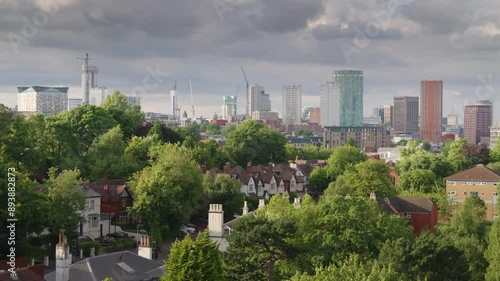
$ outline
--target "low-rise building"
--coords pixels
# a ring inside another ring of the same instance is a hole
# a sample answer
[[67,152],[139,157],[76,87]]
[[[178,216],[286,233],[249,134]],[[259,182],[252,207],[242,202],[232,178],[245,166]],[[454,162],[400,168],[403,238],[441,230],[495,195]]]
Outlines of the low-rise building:
[[455,174],[445,178],[446,186],[446,191],[450,200],[454,204],[459,204],[464,202],[467,197],[475,195],[484,201],[486,205],[486,211],[485,220],[491,222],[498,218],[497,199],[498,201],[498,184],[500,181],[500,173],[497,172],[481,165],[477,165],[477,166]]
[[124,180],[110,180],[103,178],[102,180],[91,183],[89,183],[83,185],[93,190],[102,196],[101,204],[100,205],[101,213],[106,214],[114,214],[114,222],[119,223],[129,223],[131,219],[128,214],[128,207],[131,207],[133,202],[133,197],[131,192]]
[[386,147],[390,146],[390,132],[386,126],[373,126],[351,127],[332,126],[324,128],[323,141],[323,147],[332,148],[348,144],[350,139],[353,139],[356,145],[362,149],[366,147],[373,147],[377,149],[381,147]]

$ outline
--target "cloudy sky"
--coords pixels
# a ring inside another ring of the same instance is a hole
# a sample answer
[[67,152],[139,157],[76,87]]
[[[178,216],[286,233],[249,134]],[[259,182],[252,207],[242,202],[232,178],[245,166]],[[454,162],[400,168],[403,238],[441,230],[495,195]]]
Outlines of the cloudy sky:
[[189,78],[192,82],[196,114],[208,117],[221,110],[222,95],[235,95],[239,84],[240,107],[242,109],[245,83],[240,68],[243,64],[250,83],[264,85],[271,96],[273,110],[281,111],[281,89],[283,85],[298,84],[303,86],[303,105],[319,106],[319,84],[330,81],[332,71],[343,69],[360,69],[364,71],[364,113],[369,117],[374,107],[390,103],[395,95],[419,96],[420,80],[431,78],[444,80],[444,114],[453,113],[463,115],[463,105],[478,99],[493,99],[495,103],[495,119],[500,120],[500,3],[496,0],[221,0],[0,0],[0,102],[12,107],[17,103],[16,86],[26,85],[71,86],[70,97],[80,97],[81,62],[75,58],[88,52],[99,69],[98,83],[112,90],[117,89],[128,95],[139,93],[143,96],[143,110],[168,113],[170,102],[168,94],[171,81],[177,80],[182,110],[190,109]]

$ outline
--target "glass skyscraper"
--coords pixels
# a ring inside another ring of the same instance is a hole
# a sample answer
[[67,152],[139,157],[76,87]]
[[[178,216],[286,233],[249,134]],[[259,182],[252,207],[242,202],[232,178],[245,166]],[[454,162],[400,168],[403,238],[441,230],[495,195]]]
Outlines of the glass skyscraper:
[[339,106],[340,114],[340,126],[362,126],[363,122],[363,71],[357,70],[340,70],[333,72],[333,82],[339,89],[340,102]]

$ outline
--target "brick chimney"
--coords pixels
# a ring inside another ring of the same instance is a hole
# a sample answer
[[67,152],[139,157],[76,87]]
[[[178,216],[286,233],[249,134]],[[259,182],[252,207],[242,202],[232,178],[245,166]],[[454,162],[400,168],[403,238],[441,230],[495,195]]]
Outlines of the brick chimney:
[[259,199],[259,202],[258,209],[263,209],[265,206],[265,200],[263,199]]
[[226,162],[226,163],[223,169],[224,174],[229,174],[231,166],[230,162]]
[[67,242],[67,237],[63,236],[63,234],[59,234],[59,242],[56,246],[56,281],[69,281],[69,267],[71,264],[71,256],[69,250],[69,245]]
[[251,174],[252,172],[252,162],[250,161],[248,162],[247,163],[247,168],[246,170],[247,174]]
[[151,244],[151,241],[149,236],[141,236],[139,245],[138,250],[138,255],[147,259],[152,260],[153,256],[153,252]]
[[107,202],[109,202],[109,185],[105,184],[103,188],[102,201]]

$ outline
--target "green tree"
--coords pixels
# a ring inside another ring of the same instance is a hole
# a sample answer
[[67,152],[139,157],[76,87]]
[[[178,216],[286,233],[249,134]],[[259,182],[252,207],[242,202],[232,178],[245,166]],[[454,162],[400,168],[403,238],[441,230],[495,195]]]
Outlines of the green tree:
[[215,123],[212,123],[207,126],[206,131],[209,134],[221,134],[221,131],[219,125]]
[[82,182],[80,178],[80,172],[77,170],[64,170],[58,176],[55,168],[51,168],[49,171],[49,177],[45,183],[48,194],[49,211],[47,215],[50,223],[50,233],[56,236],[60,233],[70,234],[75,232],[81,220],[80,213],[85,207],[85,199],[78,189],[75,187],[81,186]]
[[296,227],[293,219],[285,217],[278,220],[274,220],[262,214],[244,216],[237,222],[227,239],[230,245],[225,256],[226,271],[228,280],[274,280],[275,274],[275,266],[278,261],[293,258],[297,253],[296,249],[290,242],[295,235]]
[[488,266],[486,271],[485,280],[488,281],[500,281],[500,255],[498,254],[500,251],[500,221],[498,218],[493,224],[488,238],[489,244],[488,242],[488,247],[486,251],[485,256],[489,265]]
[[105,108],[118,123],[122,129],[123,132],[126,139],[130,138],[136,130],[138,126],[142,124],[145,120],[144,114],[141,111],[140,106],[131,107],[128,102],[126,97],[117,90],[115,90],[112,94],[107,96],[101,107]]
[[223,271],[222,256],[218,248],[218,245],[210,239],[208,232],[203,232],[198,235],[196,241],[192,241],[189,235],[185,237],[183,241],[176,241],[172,246],[168,260],[166,262],[166,267],[167,269],[161,279],[163,281],[182,281],[186,280],[215,281],[223,280]]
[[500,162],[500,142],[496,142],[496,143],[491,149],[490,155],[490,159],[492,163],[496,162]]
[[190,150],[191,156],[198,164],[202,165],[206,165],[208,169],[215,167],[221,167],[229,160],[223,152],[222,148],[219,145],[216,140],[211,139],[201,142],[199,142],[191,147]]
[[427,193],[431,193],[433,190],[437,180],[435,175],[432,171],[428,170],[419,169],[415,169],[410,172],[406,172],[400,175],[397,186],[399,190],[413,190],[419,192]]
[[403,159],[396,164],[396,168],[399,174],[410,171],[413,171],[417,169],[425,170],[429,170],[433,172],[436,176],[438,180],[440,180],[454,173],[455,171],[453,165],[443,155],[431,153],[423,150],[419,150],[414,153],[410,155],[403,157]]
[[161,225],[168,225],[169,234],[175,233],[178,228],[182,223],[186,223],[196,209],[198,209],[198,200],[202,193],[202,178],[200,168],[189,156],[188,152],[183,148],[175,145],[167,144],[155,147],[151,153],[152,163],[140,172],[136,174],[131,182],[131,187],[135,195],[134,203],[131,212],[144,219],[150,227],[152,233],[153,239],[159,243],[162,241],[162,235],[168,234],[161,230]]
[[449,150],[447,158],[449,162],[453,165],[455,171],[462,171],[470,168],[474,166],[472,159],[465,154],[464,151],[468,145],[467,141],[463,139],[458,139],[453,142],[450,146],[450,150]]
[[[203,177],[203,182],[204,194],[206,197],[209,204],[222,204],[223,206],[225,221],[228,221],[234,218],[234,214],[241,214],[241,212],[244,200],[244,194],[240,192],[241,183],[237,180],[231,178],[230,175],[222,174],[217,174],[214,179],[209,173],[206,173]],[[208,212],[208,204],[204,204],[201,213],[206,215]]]
[[336,147],[331,155],[328,159],[326,169],[330,178],[334,180],[339,176],[343,174],[345,170],[352,168],[355,164],[368,160],[367,156],[361,152],[359,148],[347,145],[339,147]]
[[451,148],[450,147],[453,142],[453,140],[447,140],[441,145],[440,150],[441,154],[445,157],[447,157]]
[[380,252],[379,259],[380,264],[384,266],[392,266],[398,272],[402,274],[407,273],[411,280],[426,280],[431,281],[450,280],[469,280],[468,263],[461,250],[457,249],[448,239],[429,232],[423,232],[414,240],[404,239],[388,240],[383,246]]
[[226,154],[233,159],[234,162],[242,166],[246,166],[247,162],[251,162],[255,165],[262,164],[267,165],[270,161],[276,163],[281,163],[286,161],[287,155],[285,146],[287,142],[285,136],[281,133],[272,130],[264,124],[256,122],[255,120],[247,120],[228,135],[226,142],[223,149]]
[[328,172],[326,168],[320,167],[319,168],[315,168],[311,173],[308,180],[308,190],[311,191],[322,192],[327,188],[329,183],[333,180],[328,176]]
[[389,168],[385,163],[378,160],[371,159],[366,161],[356,164],[353,169],[346,170],[343,175],[338,177],[335,183],[335,189],[346,191],[352,195],[366,196],[367,198],[372,191],[378,196],[385,197],[394,195],[396,192],[392,183],[392,179]]

